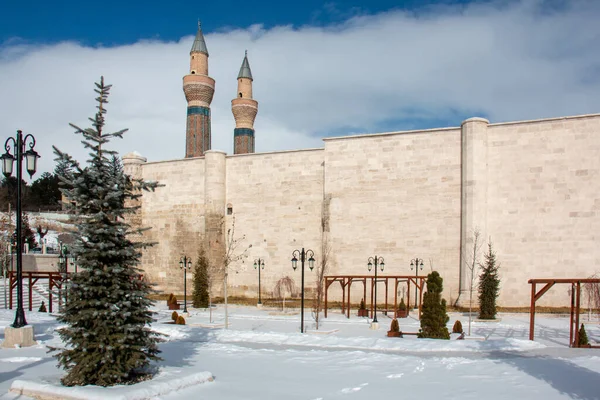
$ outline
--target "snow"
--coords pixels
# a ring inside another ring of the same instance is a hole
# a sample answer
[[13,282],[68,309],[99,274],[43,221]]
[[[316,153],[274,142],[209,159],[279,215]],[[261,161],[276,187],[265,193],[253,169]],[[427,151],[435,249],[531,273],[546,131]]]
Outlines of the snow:
[[[528,314],[502,314],[500,322],[472,322],[470,340],[442,340],[420,339],[407,335],[403,338],[387,338],[386,333],[391,319],[382,313],[378,317],[381,329],[370,330],[370,319],[353,316],[348,320],[337,310],[331,310],[327,319],[323,319],[317,332],[309,314],[305,318],[306,335],[299,332],[300,312],[292,309],[285,314],[270,309],[229,305],[229,330],[224,329],[224,311],[221,305],[214,309],[212,321],[208,311],[191,309],[185,326],[170,324],[171,312],[160,302],[156,307],[158,321],[151,327],[167,336],[160,346],[164,360],[157,364],[158,373],[152,380],[129,386],[65,388],[58,383],[64,371],[57,369],[55,360],[46,351],[46,345],[56,346],[61,344],[55,330],[59,326],[52,315],[27,311],[27,320],[34,328],[38,345],[30,348],[0,350],[0,398],[25,399],[30,397],[8,392],[9,388],[33,391],[42,389],[54,394],[56,398],[193,400],[198,399],[296,399],[311,400],[388,398],[425,399],[442,396],[449,399],[504,399],[508,398],[547,399],[599,399],[600,350],[594,349],[572,349],[568,347],[569,333],[569,316],[536,314],[536,341],[528,341]],[[597,320],[588,321],[585,315],[581,318],[592,341],[600,341],[600,327]],[[400,329],[405,332],[418,332],[419,321],[412,317],[400,319]],[[15,313],[0,309],[0,328],[11,323]],[[468,330],[467,314],[451,313],[448,328],[458,318]]]
[[96,387],[92,386],[76,387],[61,387],[58,381],[50,381],[42,383],[30,381],[14,380],[11,386],[11,392],[21,395],[37,396],[41,393],[48,395],[52,395],[58,398],[101,400],[108,398],[116,400],[135,400],[148,399],[163,395],[190,386],[213,381],[212,373],[208,372],[192,373],[187,376],[173,376],[173,373],[162,373],[157,376],[151,381],[142,382],[133,386],[118,386],[107,388]]

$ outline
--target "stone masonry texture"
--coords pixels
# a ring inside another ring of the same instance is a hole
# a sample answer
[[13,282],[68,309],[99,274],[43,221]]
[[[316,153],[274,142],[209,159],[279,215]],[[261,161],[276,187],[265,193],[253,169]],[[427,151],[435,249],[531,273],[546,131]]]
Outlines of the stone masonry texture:
[[[464,302],[467,279],[464,263],[472,229],[480,229],[483,243],[480,259],[490,239],[500,264],[501,289],[497,304],[508,307],[529,306],[530,278],[583,278],[600,273],[600,247],[597,242],[600,223],[600,114],[592,115],[496,124],[478,118],[465,121],[462,127],[328,138],[320,149],[232,155],[211,151],[202,157],[160,162],[140,162],[127,168],[128,173],[164,184],[153,193],[144,193],[137,219],[142,226],[150,227],[146,239],[158,244],[144,251],[141,268],[160,291],[183,293],[183,276],[177,264],[182,253],[195,258],[201,244],[222,240],[235,219],[235,233],[247,256],[231,266],[228,294],[257,297],[258,277],[252,265],[255,258],[265,259],[261,282],[263,298],[270,296],[278,279],[289,275],[300,286],[300,271],[293,271],[290,260],[294,249],[313,249],[318,263],[323,240],[331,246],[330,274],[368,275],[367,259],[376,255],[384,257],[386,268],[380,275],[414,275],[409,262],[416,257],[424,259],[423,275],[436,269],[444,279],[444,297],[449,303]],[[537,304],[557,307],[570,305],[567,285],[556,285]],[[224,251],[222,243],[209,251],[213,262],[219,262]],[[329,300],[341,300],[342,291],[338,283],[330,287]],[[361,283],[352,285],[352,302],[359,302],[363,292]],[[315,273],[306,269],[307,297],[315,282]],[[378,288],[378,303],[384,303],[385,288],[382,283]],[[393,303],[394,293],[390,286],[388,302]]]

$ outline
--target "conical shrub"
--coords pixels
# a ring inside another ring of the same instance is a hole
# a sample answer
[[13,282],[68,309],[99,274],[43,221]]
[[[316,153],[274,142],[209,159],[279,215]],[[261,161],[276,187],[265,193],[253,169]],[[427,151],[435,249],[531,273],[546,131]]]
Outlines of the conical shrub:
[[172,320],[175,322],[177,322],[177,320],[179,316],[177,312],[175,311],[174,310],[171,316]]
[[178,316],[176,323],[178,325],[185,325],[186,323],[186,322],[183,316],[179,315],[181,316]]
[[579,337],[578,346],[586,346],[590,343],[589,342],[586,331],[585,330],[584,324],[581,324],[581,326],[579,332]]
[[399,324],[397,319],[395,318],[393,318],[391,323],[390,330],[392,332],[399,332]]
[[420,322],[421,328],[418,337],[423,338],[449,339],[450,335],[446,324],[449,318],[446,312],[446,301],[440,297],[443,290],[443,279],[436,270],[427,276],[426,286],[427,284],[427,292],[423,295],[422,314]]

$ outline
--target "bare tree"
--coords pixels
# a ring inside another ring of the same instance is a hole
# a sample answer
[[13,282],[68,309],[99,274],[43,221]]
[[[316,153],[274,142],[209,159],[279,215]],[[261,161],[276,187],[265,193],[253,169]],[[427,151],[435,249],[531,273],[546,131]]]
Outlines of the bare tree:
[[[234,272],[239,272],[242,268],[234,266],[237,262],[248,257],[247,252],[253,245],[249,245],[245,248],[243,244],[245,240],[245,235],[243,235],[239,238],[236,238],[235,233],[235,215],[232,218],[232,225],[227,231],[225,246],[225,254],[221,265],[223,278],[224,288],[225,325],[225,329],[228,329],[228,296],[227,292],[228,286],[228,277],[230,270]],[[225,223],[224,217],[221,223]]]
[[466,266],[470,274],[469,297],[469,312],[468,333],[469,337],[471,334],[472,310],[474,282],[476,271],[479,267],[479,255],[481,248],[482,244],[480,242],[480,232],[476,227],[473,233],[473,251],[472,256],[466,259]]
[[285,313],[285,302],[286,294],[289,293],[290,297],[294,295],[297,291],[295,283],[293,279],[289,276],[285,276],[277,281],[274,289],[273,294],[276,298],[282,299],[282,309]]
[[[591,320],[592,310],[595,310],[598,318],[600,319],[600,283],[591,283],[589,282],[584,284],[584,289],[586,293],[588,301],[588,320]],[[599,279],[600,277],[597,273],[589,277],[591,279]]]
[[321,261],[317,266],[315,270],[316,276],[316,284],[312,308],[312,316],[315,322],[315,326],[318,331],[319,328],[320,316],[323,306],[323,300],[325,292],[325,276],[328,272],[329,268],[329,260],[331,249],[328,239],[324,239],[321,244]]

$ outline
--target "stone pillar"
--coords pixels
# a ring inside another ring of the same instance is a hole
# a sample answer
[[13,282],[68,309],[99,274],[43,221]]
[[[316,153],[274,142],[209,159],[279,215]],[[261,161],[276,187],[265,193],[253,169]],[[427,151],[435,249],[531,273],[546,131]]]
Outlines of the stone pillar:
[[226,230],[225,221],[226,197],[226,152],[214,150],[210,150],[205,153],[205,246],[210,262],[218,268],[222,267],[222,263],[225,252],[225,234]]
[[[464,121],[461,125],[461,135],[462,139],[461,152],[461,231],[460,274],[459,296],[455,305],[469,307],[471,271],[466,267],[473,257],[473,239],[475,230],[480,232],[478,245],[483,249],[487,239],[487,178],[488,174],[487,147],[487,130],[489,121],[482,118],[471,118]],[[479,255],[483,254],[482,250]]]
[[[133,179],[143,179],[143,174],[142,167],[147,160],[146,158],[135,152],[131,152],[122,157],[124,173],[128,175]],[[128,214],[126,218],[127,222],[130,224],[132,229],[141,228],[142,224],[142,211],[140,207],[134,214]],[[127,199],[125,205],[128,207],[132,207],[141,205],[141,197],[135,200]],[[132,238],[133,241],[137,241],[141,240],[141,236],[137,238]]]

